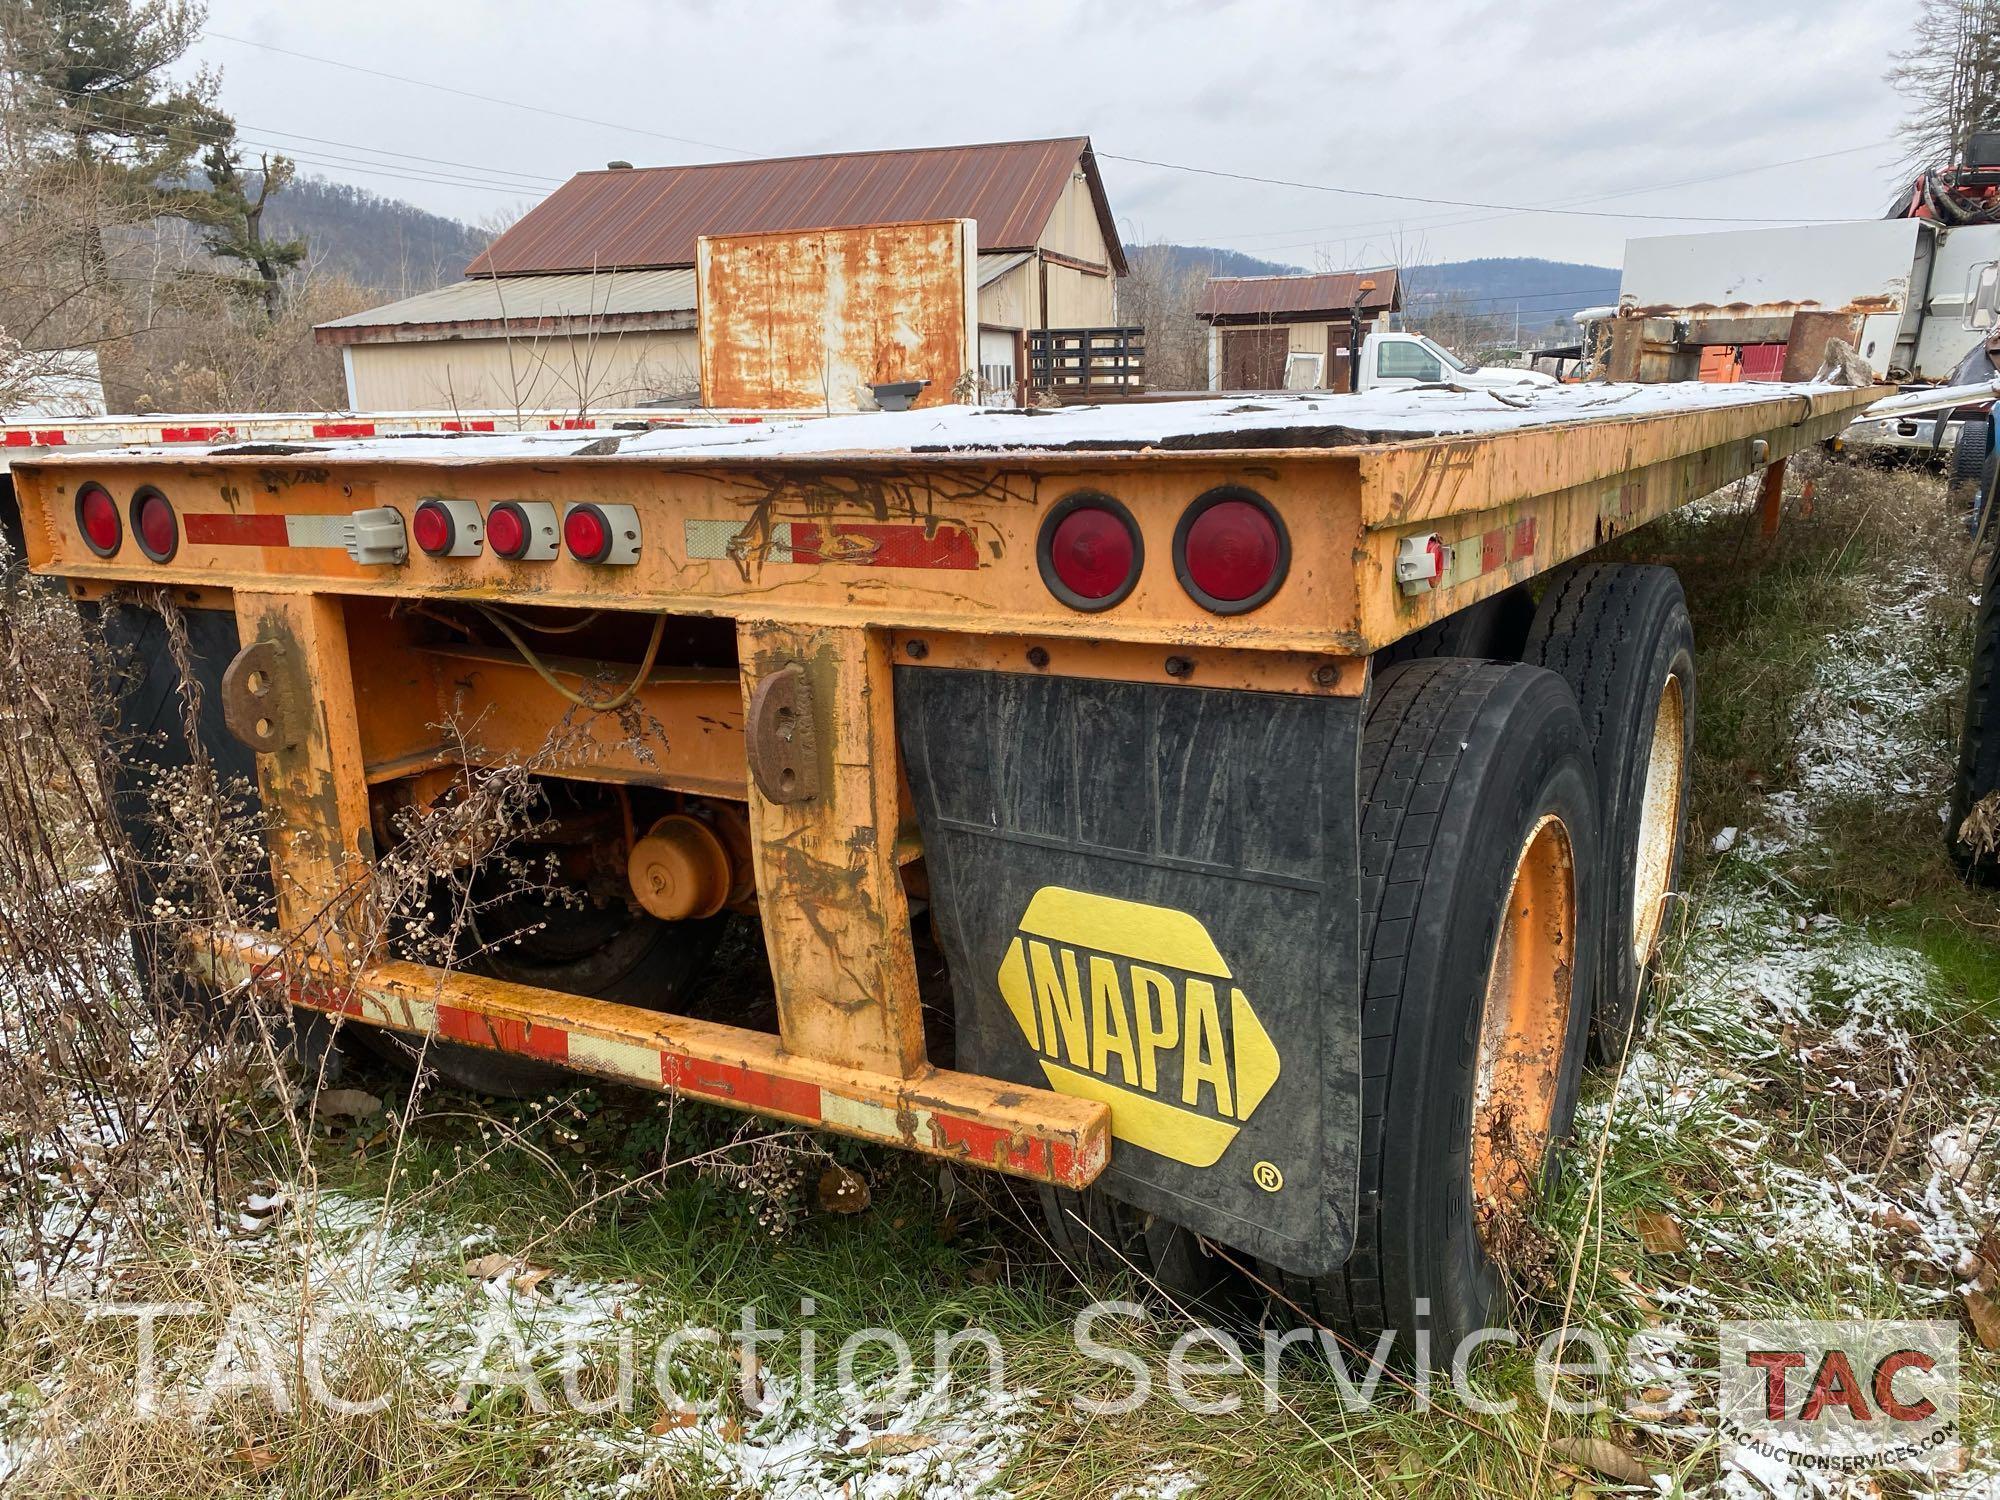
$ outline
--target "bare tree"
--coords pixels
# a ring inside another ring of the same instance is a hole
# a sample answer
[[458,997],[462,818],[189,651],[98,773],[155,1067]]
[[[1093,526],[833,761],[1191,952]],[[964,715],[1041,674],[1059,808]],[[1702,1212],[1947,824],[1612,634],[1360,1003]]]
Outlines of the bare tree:
[[1961,160],[1969,137],[1977,131],[2000,129],[2000,0],[1922,0],[1912,48],[1897,55],[1887,78],[1910,102],[1900,133],[1909,149],[1908,169],[1949,166]]
[[1174,390],[1201,390],[1207,386],[1207,329],[1198,316],[1210,274],[1207,267],[1177,257],[1169,246],[1155,244],[1136,247],[1128,253],[1128,274],[1121,280],[1117,291],[1120,322],[1145,329],[1147,381],[1154,388]]

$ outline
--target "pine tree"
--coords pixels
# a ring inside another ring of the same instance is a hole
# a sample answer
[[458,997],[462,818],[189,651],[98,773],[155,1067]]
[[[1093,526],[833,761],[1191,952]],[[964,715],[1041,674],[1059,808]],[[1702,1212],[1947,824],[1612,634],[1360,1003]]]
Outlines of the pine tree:
[[269,199],[290,184],[296,165],[284,156],[262,156],[254,180],[254,196],[233,142],[217,142],[205,152],[201,162],[207,178],[207,201],[201,209],[205,241],[212,254],[239,263],[255,273],[234,279],[238,288],[261,299],[267,318],[276,318],[282,299],[284,274],[302,262],[308,246],[303,238],[274,241],[263,238],[262,220]]
[[[114,209],[199,218],[205,193],[188,182],[189,168],[205,146],[232,138],[234,125],[215,103],[220,80],[204,69],[185,82],[168,76],[200,36],[206,9],[192,0],[0,0],[0,40],[15,108],[13,144],[34,181],[58,190],[91,189]],[[101,225],[84,231],[79,250],[88,271],[101,274],[106,258]]]

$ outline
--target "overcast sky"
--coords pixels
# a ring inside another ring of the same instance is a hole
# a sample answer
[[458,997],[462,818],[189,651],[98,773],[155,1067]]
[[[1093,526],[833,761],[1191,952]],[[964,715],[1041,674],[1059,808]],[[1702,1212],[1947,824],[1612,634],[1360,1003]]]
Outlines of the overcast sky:
[[[1507,254],[1620,265],[1625,236],[1733,226],[1720,220],[1876,218],[1892,194],[1901,101],[1882,80],[1891,53],[1905,43],[1916,0],[1560,0],[1289,3],[1285,0],[966,4],[847,0],[779,4],[598,0],[587,8],[503,0],[346,0],[334,6],[280,6],[213,0],[200,59],[222,70],[221,97],[249,141],[286,147],[307,172],[346,181],[469,221],[527,207],[569,174],[620,157],[640,165],[1088,133],[1126,240],[1215,244],[1314,269]],[[1122,156],[1375,193],[1688,218],[1619,218],[1463,208],[1255,183],[1118,160]],[[374,69],[510,103],[488,102],[354,70]]]

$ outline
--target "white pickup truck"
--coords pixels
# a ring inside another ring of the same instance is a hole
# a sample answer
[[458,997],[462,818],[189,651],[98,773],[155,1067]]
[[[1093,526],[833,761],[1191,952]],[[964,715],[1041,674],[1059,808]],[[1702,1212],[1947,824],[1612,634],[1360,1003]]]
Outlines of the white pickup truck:
[[1556,379],[1546,373],[1520,368],[1475,366],[1465,362],[1427,336],[1405,332],[1379,331],[1371,333],[1363,341],[1359,374],[1354,387],[1359,392],[1434,384],[1447,384],[1469,389],[1556,385]]

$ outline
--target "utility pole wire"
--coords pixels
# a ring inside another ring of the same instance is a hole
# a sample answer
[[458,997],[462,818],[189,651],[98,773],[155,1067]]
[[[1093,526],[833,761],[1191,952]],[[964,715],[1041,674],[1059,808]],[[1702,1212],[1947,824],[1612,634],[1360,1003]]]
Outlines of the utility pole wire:
[[211,29],[203,32],[208,37],[461,97],[617,131],[644,135],[681,144],[748,157],[763,154],[744,148],[665,133],[643,127],[581,116],[537,105],[461,89],[424,79],[420,79],[311,54]]
[[1332,194],[1463,208],[1577,217],[1753,224],[1829,223],[1846,221],[1794,216],[1770,217],[1719,216],[1684,214],[1631,213],[1608,210],[1548,207],[1424,196],[1292,180],[1098,151],[1099,158],[1213,177]]

